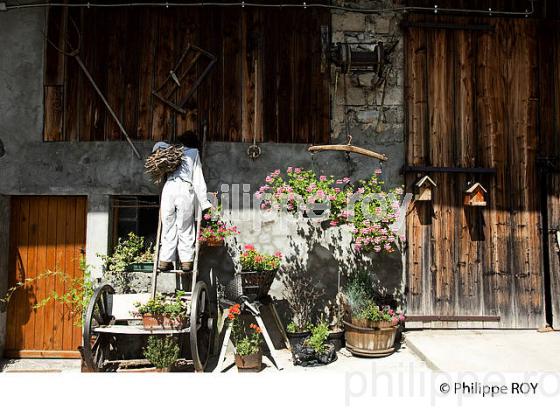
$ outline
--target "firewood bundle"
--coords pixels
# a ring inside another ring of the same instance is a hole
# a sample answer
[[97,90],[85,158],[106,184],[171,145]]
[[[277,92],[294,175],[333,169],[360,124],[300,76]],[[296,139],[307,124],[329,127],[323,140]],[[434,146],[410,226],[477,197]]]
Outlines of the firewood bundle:
[[163,182],[168,174],[176,170],[180,165],[183,159],[183,146],[179,145],[173,145],[164,149],[159,149],[152,153],[145,161],[145,171],[151,178],[154,183],[159,184]]

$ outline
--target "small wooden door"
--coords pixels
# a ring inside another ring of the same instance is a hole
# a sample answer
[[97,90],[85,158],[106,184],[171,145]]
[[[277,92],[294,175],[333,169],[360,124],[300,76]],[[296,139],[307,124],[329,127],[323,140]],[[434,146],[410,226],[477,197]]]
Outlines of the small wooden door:
[[[24,196],[12,198],[11,207],[10,255],[9,281],[10,286],[27,278],[34,278],[48,270],[63,272],[70,278],[81,278],[80,260],[85,249],[86,215],[86,198],[71,196]],[[48,276],[28,283],[13,294],[8,306],[6,347],[5,352],[6,357],[80,357],[76,349],[81,343],[81,329],[73,324],[75,320],[69,306],[51,300],[44,306],[38,309],[32,308],[37,302],[43,300],[53,291],[63,295],[70,285],[58,276]]]

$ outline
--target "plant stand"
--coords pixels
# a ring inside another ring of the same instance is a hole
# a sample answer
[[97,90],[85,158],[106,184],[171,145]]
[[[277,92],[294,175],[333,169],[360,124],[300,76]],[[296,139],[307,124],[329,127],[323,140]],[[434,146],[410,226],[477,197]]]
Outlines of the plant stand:
[[[263,305],[261,302],[255,302],[251,303],[247,301],[242,301],[240,304],[240,308],[241,312],[249,312],[255,319],[262,332],[263,337],[268,348],[273,363],[278,370],[283,370],[283,367],[280,363],[276,354],[275,355],[276,350],[269,335],[261,316],[259,308]],[[219,373],[225,369],[231,367],[234,363],[229,364],[226,368],[225,363],[225,358],[229,345],[233,345],[231,341],[231,326],[227,325],[226,328],[224,337],[220,351],[218,362],[214,372]],[[270,305],[272,314],[277,325],[281,330],[285,345],[289,347],[289,343],[281,325],[280,322],[277,311],[272,301],[271,300]],[[223,311],[222,319],[224,323],[229,313],[229,308],[233,305],[231,304]]]

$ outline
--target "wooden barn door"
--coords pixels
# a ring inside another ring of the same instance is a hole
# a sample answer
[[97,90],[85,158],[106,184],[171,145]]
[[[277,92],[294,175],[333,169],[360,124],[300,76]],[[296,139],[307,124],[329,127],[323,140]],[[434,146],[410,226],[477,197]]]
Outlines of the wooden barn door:
[[548,266],[548,275],[545,288],[547,292],[547,319],[556,329],[560,328],[560,21],[549,20],[540,27],[540,41],[539,70],[541,102],[540,107],[540,122],[539,167],[540,175],[541,199],[545,207],[543,211],[547,222],[546,239],[548,250],[545,262]]
[[[427,166],[435,167],[492,168],[496,173],[432,172],[427,174],[437,183],[431,203],[415,203],[407,217],[408,261],[407,301],[409,315],[447,317],[457,325],[462,316],[486,318],[499,317],[499,321],[489,325],[507,328],[534,328],[544,324],[544,307],[541,226],[537,161],[539,92],[537,27],[535,21],[516,19],[477,19],[416,16],[411,18],[406,37],[407,163],[410,167]],[[487,190],[487,207],[467,207],[463,205],[463,193],[469,182],[480,182]],[[407,191],[412,192],[414,183],[425,173],[406,172]],[[446,28],[434,28],[432,23],[449,23]]]
[[[29,278],[35,278],[48,270],[52,271],[65,272],[68,277],[77,278],[83,274],[80,268],[80,259],[85,248],[86,216],[86,197],[34,196],[13,197],[11,206],[10,257],[9,286]],[[39,280],[27,282],[26,286],[15,292],[8,306],[6,351],[6,357],[80,357],[76,349],[81,343],[81,329],[74,325],[74,319],[68,306],[57,302],[51,301],[39,309],[33,309],[33,305],[44,299],[53,291],[64,294],[66,283],[56,276],[48,276]]]

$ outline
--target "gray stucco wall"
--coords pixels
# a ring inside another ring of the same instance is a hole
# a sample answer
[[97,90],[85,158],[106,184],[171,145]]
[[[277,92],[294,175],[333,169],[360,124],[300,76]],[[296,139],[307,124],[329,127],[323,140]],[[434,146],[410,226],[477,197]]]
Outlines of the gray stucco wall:
[[[44,41],[42,31],[45,19],[45,9],[28,9],[0,14],[0,131],[0,137],[6,154],[0,157],[0,195],[38,194],[83,194],[102,202],[103,195],[124,194],[157,194],[158,190],[143,174],[143,162],[136,159],[125,142],[42,143],[43,111],[43,73]],[[399,170],[404,160],[403,127],[403,63],[402,36],[398,27],[399,17],[333,12],[332,42],[397,42],[393,52],[389,57],[392,66],[384,89],[374,86],[372,74],[352,74],[347,77],[347,99],[342,98],[344,76],[339,76],[335,94],[335,73],[332,68],[332,142],[346,141],[346,123],[355,144],[386,154],[390,159],[382,165],[384,178],[389,186],[402,185]],[[354,255],[350,248],[350,235],[346,227],[323,229],[305,220],[295,221],[292,216],[282,216],[275,220],[262,220],[258,212],[246,210],[252,217],[244,221],[232,216],[232,221],[238,224],[242,232],[237,242],[252,243],[266,251],[281,250],[286,256],[286,265],[306,271],[315,278],[319,287],[329,288],[328,295],[333,297],[340,275],[356,269],[364,269],[376,274],[382,286],[395,293],[403,289],[401,255],[381,256]],[[380,165],[378,161],[355,155],[332,153],[309,154],[303,144],[262,144],[262,156],[252,162],[246,155],[246,143],[209,143],[205,152],[204,165],[209,191],[218,191],[223,184],[250,184],[253,193],[271,170],[295,166],[312,168],[319,173],[347,176],[354,179],[368,176]],[[204,263],[224,273],[232,267],[232,255],[210,254]],[[0,260],[7,247],[7,201],[1,200],[0,206]],[[0,266],[0,291],[7,281],[6,267]],[[138,148],[146,156],[152,143],[137,143]],[[387,4],[391,1],[360,2],[361,6]],[[281,297],[280,282],[275,282],[272,293]],[[107,239],[103,237],[99,245],[88,243],[88,249],[99,249]],[[3,340],[3,317],[0,312],[0,348]],[[97,241],[91,233],[88,226],[88,242]]]

